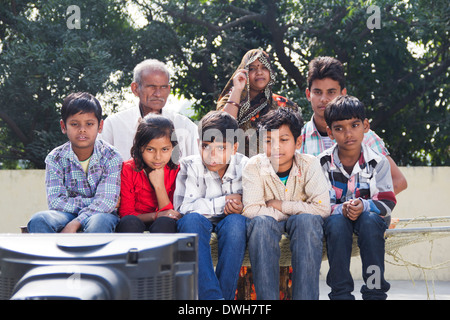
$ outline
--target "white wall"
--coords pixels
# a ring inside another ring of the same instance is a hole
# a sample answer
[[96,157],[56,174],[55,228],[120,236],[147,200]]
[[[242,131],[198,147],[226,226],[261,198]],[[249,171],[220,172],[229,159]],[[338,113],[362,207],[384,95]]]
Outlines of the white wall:
[[1,218],[0,229],[0,233],[15,233],[20,232],[19,226],[26,225],[33,213],[47,209],[45,185],[45,170],[0,170],[0,212]]

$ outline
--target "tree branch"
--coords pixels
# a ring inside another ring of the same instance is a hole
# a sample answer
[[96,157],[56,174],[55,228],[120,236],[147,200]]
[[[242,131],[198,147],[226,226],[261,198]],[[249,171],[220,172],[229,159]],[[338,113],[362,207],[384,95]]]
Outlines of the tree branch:
[[422,95],[423,92],[427,87],[434,86],[433,79],[437,79],[442,74],[446,72],[450,66],[450,59],[447,59],[429,75],[423,79],[423,84],[424,90],[420,90],[416,89],[412,94],[409,94],[400,101],[392,108],[388,110],[384,110],[381,112],[372,120],[371,125],[375,128],[386,119],[391,117],[394,115],[407,105]]
[[[240,10],[239,11],[247,14],[230,22],[222,25],[216,25],[208,22],[204,20],[198,19],[189,14],[186,6],[183,11],[184,12],[176,11],[172,10],[164,4],[158,3],[170,16],[177,18],[186,23],[190,23],[202,26],[215,33],[219,33],[224,30],[229,29],[233,27],[241,24],[245,22],[254,20],[261,21],[262,15],[251,12]],[[230,11],[235,11],[235,9],[231,8],[230,7]]]
[[27,144],[31,142],[31,138],[30,140],[17,125],[13,119],[7,114],[4,111],[0,110],[0,119],[2,119],[6,123],[19,139],[23,144]]
[[287,30],[284,26],[280,26],[277,21],[276,18],[277,7],[275,2],[271,1],[268,5],[268,9],[264,21],[264,23],[269,30],[279,62],[288,74],[295,82],[298,88],[301,89],[303,88],[306,81],[305,77],[301,73],[292,61],[290,57],[286,54],[284,40],[284,36]]

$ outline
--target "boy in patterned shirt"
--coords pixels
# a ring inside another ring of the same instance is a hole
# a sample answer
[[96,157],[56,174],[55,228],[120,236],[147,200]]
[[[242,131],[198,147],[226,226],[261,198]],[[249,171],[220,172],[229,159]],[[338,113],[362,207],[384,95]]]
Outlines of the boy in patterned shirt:
[[[238,145],[236,133],[238,126],[237,120],[225,111],[211,111],[201,119],[198,127],[200,155],[194,155],[183,158],[180,162],[180,170],[177,176],[174,197],[174,208],[184,216],[177,221],[177,231],[183,233],[197,233],[199,237],[198,251],[199,277],[199,300],[234,299],[240,270],[245,253],[246,243],[246,219],[242,214],[242,178],[243,170],[248,158],[237,152]],[[210,244],[211,232],[216,232],[218,239],[218,261],[215,271],[212,261]]]
[[[299,152],[310,154],[316,156],[334,145],[335,141],[328,136],[326,130],[326,122],[324,116],[324,111],[327,104],[337,96],[347,94],[347,90],[345,86],[345,80],[344,69],[340,61],[331,57],[318,57],[309,62],[308,79],[308,87],[305,91],[306,96],[311,105],[313,111],[313,115],[303,128],[302,133],[302,145]],[[363,143],[385,156],[389,160],[394,187],[394,191],[398,194],[407,188],[407,183],[406,179],[390,155],[382,139],[373,131],[369,128],[364,135]]]
[[46,185],[49,210],[35,213],[27,225],[30,233],[49,233],[60,232],[64,233],[87,232],[107,233],[114,232],[115,227],[119,220],[115,210],[120,194],[120,178],[122,159],[115,148],[102,141],[97,139],[97,134],[101,132],[103,125],[101,105],[95,97],[88,93],[73,93],[66,97],[61,108],[61,114],[62,118],[60,122],[62,132],[68,136],[69,141],[50,152],[46,158]]
[[[330,299],[354,299],[352,292],[354,288],[353,280],[350,271],[350,262],[353,238],[353,233],[357,234],[363,269],[362,275],[365,283],[361,289],[363,299],[386,299],[390,285],[384,278],[384,265],[385,243],[384,234],[390,222],[390,214],[396,203],[389,163],[385,156],[373,150],[363,143],[364,134],[369,128],[363,105],[357,98],[350,96],[339,96],[327,105],[324,115],[327,123],[327,131],[330,138],[336,140],[336,145],[320,154],[318,157],[324,173],[328,181],[331,201],[331,216],[325,220],[324,227],[328,259],[330,267],[327,277],[327,283],[331,288]],[[375,278],[374,283],[367,282],[370,276]]]

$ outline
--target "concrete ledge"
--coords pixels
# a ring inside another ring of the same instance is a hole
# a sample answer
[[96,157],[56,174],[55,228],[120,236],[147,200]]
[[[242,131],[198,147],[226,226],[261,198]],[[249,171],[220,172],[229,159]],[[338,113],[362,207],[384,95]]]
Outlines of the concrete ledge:
[[0,170],[0,211],[2,223],[0,225],[0,233],[20,233],[19,227],[26,224],[32,215],[36,212],[48,209],[46,197],[45,182],[45,170]]

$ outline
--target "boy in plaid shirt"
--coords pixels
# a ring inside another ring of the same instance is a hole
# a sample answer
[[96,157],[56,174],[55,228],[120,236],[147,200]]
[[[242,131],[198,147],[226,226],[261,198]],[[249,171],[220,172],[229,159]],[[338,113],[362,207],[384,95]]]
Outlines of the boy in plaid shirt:
[[[334,145],[335,141],[328,136],[326,130],[327,125],[324,116],[324,111],[327,104],[337,96],[347,94],[347,90],[345,86],[345,80],[344,69],[340,61],[331,57],[318,57],[309,62],[308,79],[308,86],[305,92],[307,98],[310,102],[313,113],[311,120],[304,125],[301,136],[302,138],[302,145],[299,152],[310,154],[316,156]],[[388,151],[382,139],[373,131],[369,129],[364,133],[363,143],[378,152],[386,156],[390,164],[395,194],[399,193],[407,188],[407,181],[394,161],[390,156]]]
[[[211,111],[201,119],[198,127],[200,155],[194,155],[183,158],[180,162],[180,170],[177,176],[174,197],[174,208],[184,216],[177,221],[177,231],[181,233],[197,233],[199,237],[198,251],[199,279],[198,283],[200,300],[234,299],[239,273],[245,252],[246,244],[246,219],[242,214],[242,176],[244,167],[248,160],[246,156],[237,152],[239,144],[237,140],[236,132],[238,128],[237,120],[225,111]],[[218,237],[218,261],[215,271],[212,261],[210,244],[211,232],[216,232]]]
[[60,122],[62,132],[68,136],[69,141],[53,150],[46,158],[46,185],[49,210],[36,213],[28,223],[28,230],[32,233],[51,233],[55,232],[74,233],[79,231],[105,233],[114,232],[115,227],[119,220],[115,210],[120,194],[120,178],[122,159],[116,149],[101,140],[97,140],[97,134],[101,132],[103,126],[102,111],[99,101],[89,93],[72,93],[64,100],[61,111],[62,118]]
[[[353,233],[357,234],[363,269],[362,275],[365,282],[361,290],[363,299],[385,299],[390,286],[384,278],[384,265],[385,243],[384,234],[390,222],[390,215],[396,203],[389,163],[385,156],[375,151],[363,143],[364,134],[369,128],[363,105],[358,99],[350,96],[339,96],[327,105],[324,115],[327,123],[327,131],[330,138],[336,140],[336,145],[320,154],[318,157],[324,173],[329,183],[331,205],[332,209],[331,216],[326,219],[324,225],[328,259],[330,267],[327,277],[327,283],[331,288],[330,299],[354,299],[352,292],[354,288],[353,280],[349,269],[353,238]],[[375,279],[375,283],[368,282],[369,277]]]

